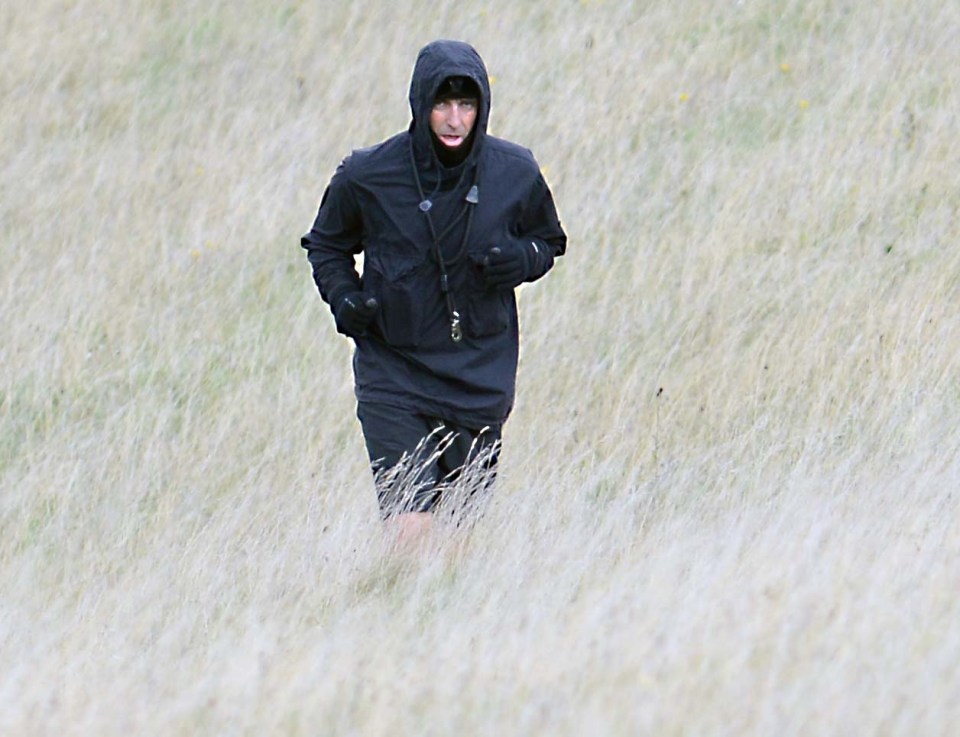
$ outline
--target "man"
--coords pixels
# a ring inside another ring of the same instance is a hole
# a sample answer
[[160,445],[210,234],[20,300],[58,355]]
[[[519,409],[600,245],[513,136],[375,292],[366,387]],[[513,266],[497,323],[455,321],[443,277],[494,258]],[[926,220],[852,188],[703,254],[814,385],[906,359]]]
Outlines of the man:
[[[417,537],[430,527],[434,510],[465,468],[478,456],[489,481],[494,475],[502,427],[513,407],[519,340],[515,287],[543,276],[567,246],[550,191],[530,151],[487,134],[491,97],[487,72],[479,54],[467,43],[437,40],[419,51],[408,94],[413,118],[408,129],[370,148],[355,151],[339,165],[324,194],[312,230],[302,238],[320,295],[331,307],[339,332],[355,341],[353,365],[359,418],[375,478],[381,513],[401,538]],[[364,254],[363,277],[356,272],[355,255]]]

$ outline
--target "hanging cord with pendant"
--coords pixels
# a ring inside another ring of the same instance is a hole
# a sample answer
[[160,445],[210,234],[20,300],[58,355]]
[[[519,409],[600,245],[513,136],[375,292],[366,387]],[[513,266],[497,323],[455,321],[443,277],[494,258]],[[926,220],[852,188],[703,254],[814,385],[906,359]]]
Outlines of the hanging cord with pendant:
[[[440,287],[444,296],[450,321],[450,339],[455,343],[461,342],[463,336],[460,319],[451,289],[440,242],[460,221],[466,213],[467,220],[460,248],[453,260],[455,261],[461,257],[466,248],[471,226],[474,209],[472,206],[478,203],[477,171],[475,171],[474,181],[465,198],[467,205],[438,236],[430,212],[432,205],[431,199],[425,197],[415,158],[411,138],[409,148],[410,158],[420,202],[418,207],[425,215],[433,243],[435,256],[440,272]],[[453,191],[458,190],[466,171],[465,167]],[[434,193],[439,190],[439,183]]]

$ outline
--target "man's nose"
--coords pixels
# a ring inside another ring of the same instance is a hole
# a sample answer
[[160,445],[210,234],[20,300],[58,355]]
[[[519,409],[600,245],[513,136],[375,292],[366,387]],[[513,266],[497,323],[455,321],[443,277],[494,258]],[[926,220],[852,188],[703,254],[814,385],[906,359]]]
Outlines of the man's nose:
[[452,126],[458,127],[461,122],[461,112],[460,107],[458,103],[455,102],[451,104],[450,109],[449,121]]

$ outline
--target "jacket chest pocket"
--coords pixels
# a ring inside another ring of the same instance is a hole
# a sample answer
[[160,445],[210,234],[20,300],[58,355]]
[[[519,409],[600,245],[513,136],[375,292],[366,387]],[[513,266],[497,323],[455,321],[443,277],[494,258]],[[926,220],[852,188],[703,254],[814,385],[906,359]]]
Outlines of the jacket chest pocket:
[[379,306],[375,320],[382,336],[389,345],[404,348],[419,346],[424,316],[422,285],[424,274],[429,268],[425,253],[419,252],[406,243],[391,243],[365,253],[363,289],[377,298]]
[[513,309],[514,299],[512,291],[489,290],[485,287],[482,269],[482,264],[487,248],[470,252],[467,261],[468,274],[466,293],[467,301],[464,319],[465,331],[470,337],[479,338],[494,335],[505,331],[509,326]]

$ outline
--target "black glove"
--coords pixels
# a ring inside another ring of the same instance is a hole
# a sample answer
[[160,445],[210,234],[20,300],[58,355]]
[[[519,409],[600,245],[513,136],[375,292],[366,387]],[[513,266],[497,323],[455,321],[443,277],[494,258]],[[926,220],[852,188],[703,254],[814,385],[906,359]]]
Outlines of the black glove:
[[483,268],[485,285],[488,289],[507,290],[514,288],[529,277],[531,253],[526,250],[533,247],[521,241],[510,241],[502,246],[494,247],[488,251],[483,261]]
[[353,338],[363,337],[378,308],[378,304],[375,298],[367,296],[360,292],[352,292],[341,297],[333,309],[338,332]]

